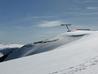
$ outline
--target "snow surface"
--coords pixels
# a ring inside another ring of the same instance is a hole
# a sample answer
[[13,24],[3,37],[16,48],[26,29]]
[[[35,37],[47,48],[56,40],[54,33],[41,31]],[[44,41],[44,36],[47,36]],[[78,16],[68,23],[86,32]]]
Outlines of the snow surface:
[[80,34],[85,35],[79,39],[63,45],[56,48],[55,49],[55,50],[50,51],[46,52],[33,55],[30,56],[17,59],[4,62],[0,63],[0,74],[98,74],[98,31],[78,31],[74,32],[69,32],[68,36],[69,35],[72,36],[76,36],[80,35],[78,36],[82,35]]

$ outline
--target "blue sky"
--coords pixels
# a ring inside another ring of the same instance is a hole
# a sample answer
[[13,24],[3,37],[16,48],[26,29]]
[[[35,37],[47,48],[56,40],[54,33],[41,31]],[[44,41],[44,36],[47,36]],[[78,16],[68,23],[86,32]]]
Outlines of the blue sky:
[[21,43],[25,44],[27,43],[31,43],[35,41],[46,39],[50,37],[52,37],[65,31],[65,29],[59,26],[59,24],[64,23],[69,23],[73,24],[73,27],[78,27],[76,28],[82,27],[86,27],[94,29],[92,30],[97,30],[98,28],[97,24],[98,20],[98,0],[0,0],[0,43]]

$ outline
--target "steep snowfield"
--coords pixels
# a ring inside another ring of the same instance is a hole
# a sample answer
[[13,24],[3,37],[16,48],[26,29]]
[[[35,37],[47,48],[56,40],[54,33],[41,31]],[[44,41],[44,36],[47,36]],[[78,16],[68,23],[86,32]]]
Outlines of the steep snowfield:
[[58,47],[51,51],[46,52],[33,55],[30,56],[17,59],[4,62],[0,63],[0,74],[97,74],[98,72],[98,31],[78,31],[74,32],[70,32],[66,34],[68,35],[73,36],[79,36],[84,35],[83,37],[79,39],[66,44]]

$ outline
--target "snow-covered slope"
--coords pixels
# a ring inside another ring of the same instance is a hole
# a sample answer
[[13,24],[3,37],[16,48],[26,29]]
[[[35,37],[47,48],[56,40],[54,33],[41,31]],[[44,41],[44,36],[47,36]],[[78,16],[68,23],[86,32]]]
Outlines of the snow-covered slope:
[[73,41],[80,39],[84,34],[81,34],[81,36],[79,31],[79,35],[78,32],[77,33],[78,35],[75,35],[74,36],[74,32],[71,32],[71,36],[70,33],[65,33],[57,36],[53,38],[41,41],[35,42],[31,44],[27,44],[22,47],[18,48],[10,48],[4,49],[1,51],[0,52],[1,52],[5,55],[7,55],[7,57],[4,57],[4,61],[5,61],[18,58],[30,55],[32,55],[40,53],[49,51],[54,50],[56,50],[54,49],[65,44],[67,44]]
[[97,74],[98,72],[98,31],[78,31],[74,32],[71,32],[67,33],[67,35],[76,37],[79,36],[84,35],[84,36],[77,40],[75,40],[66,44],[66,43],[63,45],[56,48],[55,49],[55,50],[50,51],[46,52],[33,55],[17,59],[4,62],[0,63],[0,74]]

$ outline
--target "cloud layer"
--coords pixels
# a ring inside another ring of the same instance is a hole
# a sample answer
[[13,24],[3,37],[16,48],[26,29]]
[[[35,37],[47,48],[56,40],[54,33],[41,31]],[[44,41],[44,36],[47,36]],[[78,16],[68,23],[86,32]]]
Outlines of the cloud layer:
[[59,25],[65,22],[58,20],[54,21],[45,21],[41,22],[42,23],[38,25],[41,27],[52,27],[61,26]]

